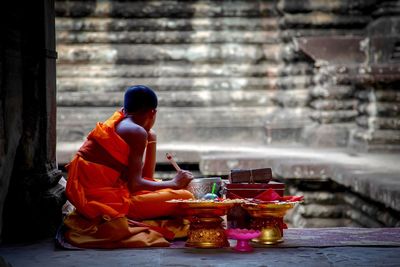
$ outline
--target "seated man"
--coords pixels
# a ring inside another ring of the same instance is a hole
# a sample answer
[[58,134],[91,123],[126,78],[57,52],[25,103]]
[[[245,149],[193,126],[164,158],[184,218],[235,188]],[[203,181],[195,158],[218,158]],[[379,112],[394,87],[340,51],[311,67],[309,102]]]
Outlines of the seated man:
[[[110,247],[108,241],[114,242],[114,247],[119,241],[121,246],[131,246],[166,245],[156,240],[154,244],[149,241],[141,243],[131,236],[132,229],[125,230],[119,229],[121,217],[125,221],[121,224],[126,228],[127,222],[177,215],[176,206],[165,202],[171,199],[185,199],[194,198],[192,194],[184,189],[193,178],[192,172],[183,170],[178,172],[172,180],[160,182],[153,179],[156,161],[156,135],[152,128],[155,122],[158,102],[156,94],[146,86],[139,85],[128,88],[125,93],[123,109],[114,113],[106,122],[100,123],[92,130],[72,161],[67,165],[68,175],[66,190],[67,199],[76,207],[76,212],[66,218],[65,223],[69,230],[65,237],[72,243],[79,246],[94,247]],[[106,226],[105,230],[100,230],[99,226],[115,221],[118,226]],[[87,234],[94,229],[101,231],[100,236]],[[147,229],[145,224],[144,230],[151,231],[151,227]],[[125,234],[115,236],[117,232]],[[98,239],[102,240],[99,244]]]

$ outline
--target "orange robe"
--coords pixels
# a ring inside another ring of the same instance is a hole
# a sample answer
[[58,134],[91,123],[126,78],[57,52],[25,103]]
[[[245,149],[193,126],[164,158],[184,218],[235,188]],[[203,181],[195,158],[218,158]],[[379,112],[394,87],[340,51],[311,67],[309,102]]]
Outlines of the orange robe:
[[[124,117],[123,112],[115,112],[108,120],[103,123],[97,123],[96,127],[89,134],[86,141],[80,149],[77,154],[67,167],[68,171],[68,176],[66,190],[66,194],[69,201],[75,206],[78,215],[82,215],[82,220],[79,224],[75,219],[71,221],[72,216],[65,221],[67,226],[71,229],[77,230],[82,224],[93,223],[97,224],[111,221],[126,217],[130,219],[141,220],[174,215],[176,214],[175,205],[164,202],[171,199],[183,199],[194,198],[190,191],[166,189],[154,191],[145,191],[139,192],[133,195],[129,192],[124,174],[127,170],[129,151],[130,149],[128,145],[115,131],[115,125],[119,123]],[[143,242],[140,246],[148,246],[149,244]],[[125,231],[129,237],[131,231]],[[133,246],[138,246],[136,242]],[[159,244],[158,241],[153,244]],[[72,242],[76,244],[76,240]],[[93,243],[97,246],[96,242]]]

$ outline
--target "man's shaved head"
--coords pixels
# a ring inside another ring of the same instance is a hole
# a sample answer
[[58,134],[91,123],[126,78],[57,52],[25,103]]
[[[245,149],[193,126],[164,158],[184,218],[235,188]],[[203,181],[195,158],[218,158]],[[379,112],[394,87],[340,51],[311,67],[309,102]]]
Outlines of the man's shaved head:
[[156,109],[158,104],[158,100],[156,95],[154,91],[150,88],[146,86],[142,85],[136,85],[128,88],[125,93],[124,98],[124,108],[125,112],[130,113],[146,111],[152,109]]

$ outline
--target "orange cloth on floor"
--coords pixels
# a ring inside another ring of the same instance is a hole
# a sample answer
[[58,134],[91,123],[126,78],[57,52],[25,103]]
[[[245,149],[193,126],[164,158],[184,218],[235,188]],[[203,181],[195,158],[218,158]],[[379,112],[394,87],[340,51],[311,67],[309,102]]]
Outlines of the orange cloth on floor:
[[[127,170],[129,150],[129,145],[115,132],[115,125],[121,121],[124,117],[123,112],[115,112],[108,120],[103,123],[98,123],[88,136],[87,140],[67,167],[68,171],[68,177],[66,189],[66,195],[69,200],[75,207],[78,213],[93,222],[97,221],[101,218],[110,218],[111,221],[126,216],[133,219],[148,219],[167,216],[176,215],[175,205],[167,203],[164,201],[176,198],[182,199],[193,198],[193,195],[189,191],[166,189],[154,191],[143,191],[136,193],[133,197],[129,192],[124,174]],[[81,221],[79,222],[75,221],[74,228],[83,230],[85,228]],[[112,238],[110,236],[110,241],[114,242]]]
[[134,227],[130,226],[126,217],[119,217],[111,219],[106,217],[104,220],[89,220],[74,212],[68,215],[64,221],[64,223],[68,229],[64,235],[70,244],[78,247],[89,248],[115,248],[138,247],[149,247],[153,246],[160,247],[164,247],[169,246],[169,242],[164,238],[162,234],[147,227]]

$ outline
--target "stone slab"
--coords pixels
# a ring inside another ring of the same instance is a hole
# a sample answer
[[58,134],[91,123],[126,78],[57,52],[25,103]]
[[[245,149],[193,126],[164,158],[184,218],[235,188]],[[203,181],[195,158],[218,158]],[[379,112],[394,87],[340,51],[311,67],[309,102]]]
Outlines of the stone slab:
[[354,121],[358,114],[357,110],[316,110],[311,114],[311,118],[316,121],[323,124],[337,123],[341,123],[350,122]]
[[78,44],[60,44],[57,46],[58,56],[58,62],[69,64],[86,63],[95,64],[99,63],[106,64],[112,64],[116,63],[123,64],[135,64],[156,63],[162,61],[175,61],[204,63],[235,62],[246,63],[267,60],[273,62],[280,61],[282,50],[280,44],[238,44],[232,43],[230,44],[168,44],[164,45],[150,44],[88,44],[84,45]]
[[310,0],[305,4],[295,0],[279,0],[278,3],[277,8],[281,11],[289,13],[307,13],[313,11],[322,11],[336,13],[347,13],[352,11],[355,12],[366,11],[375,6],[378,0],[358,0],[350,2],[344,1],[331,1],[327,2],[324,0]]
[[[384,240],[381,229],[341,228],[332,228],[328,229],[289,229],[285,231],[285,240],[280,247],[271,247],[255,248],[254,253],[238,253],[229,248],[219,249],[198,249],[188,248],[184,249],[150,248],[103,250],[90,249],[82,250],[67,250],[55,249],[53,240],[44,240],[29,244],[1,245],[1,256],[0,261],[5,267],[7,262],[13,266],[50,267],[57,266],[61,267],[68,266],[130,266],[135,265],[147,267],[164,266],[219,266],[223,267],[236,266],[301,266],[314,267],[337,266],[390,266],[394,267],[400,265],[400,246],[396,240],[390,239]],[[317,246],[313,240],[318,240],[333,244],[329,246]],[[396,237],[399,228],[385,229],[389,234],[392,230],[392,237]],[[291,242],[297,247],[283,247]],[[329,235],[335,239],[327,238]]]
[[237,64],[235,63],[224,62],[213,64],[205,63],[200,65],[180,62],[158,62],[154,65],[132,64],[131,65],[121,64],[116,65],[112,64],[76,64],[72,65],[62,64],[57,64],[57,75],[59,78],[66,77],[71,77],[76,78],[81,77],[112,78],[116,77],[125,78],[163,77],[243,77],[276,77],[282,75],[293,75],[309,73],[311,67],[300,64],[294,64],[288,67],[283,64],[277,64],[266,62],[253,63],[255,62]]
[[400,130],[375,129],[364,129],[358,127],[351,132],[349,143],[349,147],[354,150],[360,152],[389,152],[396,152],[400,151]]
[[182,4],[181,2],[173,1],[115,1],[107,0],[102,2],[88,1],[56,1],[55,10],[56,16],[61,17],[67,16],[70,17],[105,17],[128,18],[142,18],[146,17],[155,18],[161,18],[165,17],[174,18],[213,17],[230,17],[234,16],[241,17],[257,17],[264,16],[269,17],[276,16],[277,12],[274,8],[274,2],[265,2],[261,4],[257,2],[239,1],[234,6],[229,2],[207,1],[208,2],[201,1],[188,4]]
[[[158,134],[159,141],[164,143],[182,140],[187,142],[212,142],[217,140],[221,141],[225,140],[235,142],[239,141],[262,144],[263,140],[264,130],[263,132],[264,119],[268,113],[274,112],[274,108],[254,107],[222,107],[205,108],[199,107],[159,107],[158,110],[157,120],[154,128]],[[87,107],[59,107],[57,115],[57,121],[58,141],[66,141],[70,142],[83,140],[97,123],[105,120],[120,108],[118,107],[99,107],[95,108]]]
[[[400,210],[400,174],[399,170],[393,169],[391,170],[386,166],[384,158],[380,159],[379,158],[374,162],[378,166],[371,166],[371,162],[365,159],[363,160],[364,164],[356,165],[345,165],[337,166],[332,170],[331,177],[332,180],[349,188],[354,192],[383,204],[395,210]],[[399,159],[399,155],[394,155],[393,158]]]
[[62,31],[58,30],[56,40],[58,43],[69,44],[87,44],[91,43],[120,44],[126,43],[129,44],[174,44],[179,43],[184,44],[207,43],[212,44],[221,43],[241,43],[254,44],[279,43],[279,33],[276,31],[235,31],[231,30],[211,31],[202,31],[200,30],[192,31],[124,31],[112,32],[114,31],[94,32],[78,32]]
[[358,28],[363,28],[372,20],[370,16],[366,15],[353,15],[343,14],[343,15],[326,12],[312,11],[314,12],[304,13],[290,14],[286,13],[282,18],[281,16],[279,23],[282,28],[341,28],[345,27]]
[[323,124],[313,123],[304,127],[302,131],[301,136],[302,143],[308,145],[312,147],[326,148],[345,147],[348,145],[348,141],[350,132],[355,126],[351,123],[343,123]]
[[[233,95],[236,91],[257,90],[276,90],[278,87],[278,80],[275,76],[270,78],[264,77],[183,77],[151,77],[140,78],[112,77],[111,78],[103,77],[83,78],[59,77],[57,80],[57,86],[58,92],[75,92],[92,93],[119,92],[123,94],[127,88],[133,84],[145,84],[157,91],[166,91],[170,92],[179,91],[205,91],[231,90]],[[295,81],[304,87],[303,80]]]
[[393,117],[381,116],[357,116],[356,121],[357,125],[363,128],[376,129],[377,129],[400,130],[400,116]]
[[328,99],[318,99],[311,102],[310,105],[313,108],[317,110],[355,110],[357,106],[357,100],[349,98],[349,99],[334,100]]
[[[279,92],[275,91],[255,90],[188,90],[186,91],[166,91],[157,92],[158,102],[159,106],[168,107],[216,107],[220,106],[239,107],[272,107],[276,105],[273,100]],[[101,92],[95,93],[86,91],[68,92],[61,92],[63,91],[57,93],[57,107],[112,107],[123,106],[123,92]],[[293,100],[294,103],[301,102],[301,100]]]
[[254,18],[248,17],[232,17],[228,19],[216,17],[210,18],[203,18],[199,17],[191,18],[175,18],[171,19],[167,18],[135,18],[134,20],[122,18],[100,18],[88,17],[80,18],[56,17],[56,30],[59,31],[129,31],[177,31],[200,30],[245,30],[249,31],[270,30],[276,30],[278,26],[277,19],[275,18],[259,17]]

